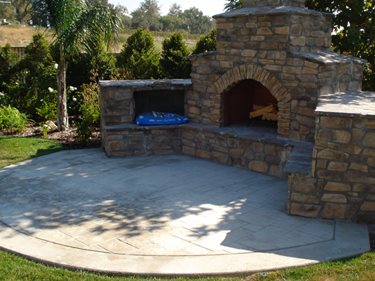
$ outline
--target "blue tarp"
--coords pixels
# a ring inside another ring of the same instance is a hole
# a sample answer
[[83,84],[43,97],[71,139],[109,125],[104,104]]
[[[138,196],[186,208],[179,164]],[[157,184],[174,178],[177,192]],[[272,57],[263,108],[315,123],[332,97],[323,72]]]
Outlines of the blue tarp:
[[170,125],[175,125],[184,124],[189,122],[189,120],[187,117],[172,113],[156,112],[151,112],[153,113],[146,114],[142,114],[136,117],[136,124],[141,126]]

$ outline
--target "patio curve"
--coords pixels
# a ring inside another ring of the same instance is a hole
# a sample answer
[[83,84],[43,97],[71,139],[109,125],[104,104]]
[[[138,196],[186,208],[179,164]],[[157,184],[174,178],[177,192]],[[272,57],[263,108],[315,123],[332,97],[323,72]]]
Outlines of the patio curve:
[[318,220],[288,216],[286,212],[287,190],[287,181],[182,155],[170,155],[128,158],[107,158],[100,149],[64,151],[23,162],[0,170],[0,248],[40,261],[64,267],[108,273],[152,275],[203,275],[249,273],[303,265],[357,255],[369,250],[367,226],[338,221]]

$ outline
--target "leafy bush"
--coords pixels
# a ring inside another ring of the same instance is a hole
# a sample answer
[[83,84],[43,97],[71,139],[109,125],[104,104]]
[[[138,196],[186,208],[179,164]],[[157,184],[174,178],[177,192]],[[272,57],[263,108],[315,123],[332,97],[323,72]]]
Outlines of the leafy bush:
[[40,107],[40,103],[44,101],[49,103],[56,102],[56,94],[49,91],[49,88],[56,88],[56,74],[55,63],[51,55],[49,45],[46,39],[40,34],[33,36],[33,41],[26,47],[25,56],[8,70],[8,75],[7,79],[3,80],[3,86],[2,91],[7,95],[7,103],[17,108],[35,120],[40,119],[35,109]]
[[122,68],[123,72],[123,76],[128,79],[142,79],[159,78],[159,55],[155,48],[153,35],[148,31],[144,29],[139,29],[127,39],[127,43],[124,45],[122,50],[118,58],[118,65]]
[[36,111],[41,121],[49,121],[47,120],[53,121],[57,120],[57,103],[55,102],[49,102],[43,101],[40,107],[36,108]]
[[26,115],[22,113],[17,109],[13,107],[8,105],[9,106],[1,106],[0,109],[0,130],[1,130],[7,133],[17,133],[23,131],[28,122]]
[[197,42],[194,51],[193,49],[193,54],[197,54],[204,53],[210,51],[215,51],[216,49],[216,40],[217,32],[216,30],[212,30],[210,33],[200,38],[198,42]]
[[91,135],[93,129],[97,126],[99,126],[100,118],[99,93],[99,89],[97,83],[86,84],[82,85],[81,90],[82,102],[80,107],[81,115],[77,125],[77,130],[78,140],[82,143],[87,143]]
[[189,78],[191,71],[191,63],[189,59],[190,54],[187,46],[181,34],[179,33],[174,33],[171,37],[164,40],[162,45],[163,49],[161,57],[160,64],[163,75],[167,78]]

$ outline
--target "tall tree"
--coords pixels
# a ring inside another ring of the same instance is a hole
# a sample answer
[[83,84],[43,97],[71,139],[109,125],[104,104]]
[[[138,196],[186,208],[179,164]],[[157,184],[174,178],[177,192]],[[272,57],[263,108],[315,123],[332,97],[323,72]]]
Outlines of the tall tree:
[[152,30],[159,30],[161,29],[161,25],[159,21],[160,13],[160,7],[157,1],[158,0],[145,0],[141,3],[139,8],[132,12],[132,16],[133,22],[132,24],[133,28],[146,28]]
[[175,17],[181,17],[183,13],[183,12],[180,5],[179,5],[175,3],[171,5],[168,13],[168,16]]
[[32,0],[12,0],[11,2],[15,12],[17,21],[18,21],[21,23],[23,23],[31,18]]
[[11,20],[15,19],[15,14],[13,6],[12,6],[10,1],[2,1],[4,2],[0,2],[0,19],[7,19],[8,21]]
[[198,9],[194,7],[189,9],[188,9],[183,12],[182,16],[189,32],[193,34],[204,34],[208,32],[212,29],[213,24],[211,18],[207,16],[204,15],[203,12]]
[[334,14],[333,26],[335,33],[332,38],[333,47],[335,51],[342,53],[346,55],[350,55],[366,59],[368,63],[365,69],[364,78],[364,90],[375,90],[375,4],[373,0],[336,0],[332,1],[320,0],[307,0],[306,5],[310,8]]
[[227,2],[224,7],[226,11],[229,11],[234,9],[241,8],[243,5],[243,0],[227,0]]
[[55,41],[59,51],[59,56],[57,80],[58,96],[58,124],[59,130],[65,130],[69,127],[67,107],[67,91],[66,86],[67,58],[71,55],[81,50],[85,49],[89,52],[93,52],[89,46],[96,46],[99,44],[92,44],[92,40],[104,40],[106,47],[120,28],[118,15],[106,5],[104,5],[98,1],[70,0],[34,0],[33,7],[35,11],[44,15],[51,26]]

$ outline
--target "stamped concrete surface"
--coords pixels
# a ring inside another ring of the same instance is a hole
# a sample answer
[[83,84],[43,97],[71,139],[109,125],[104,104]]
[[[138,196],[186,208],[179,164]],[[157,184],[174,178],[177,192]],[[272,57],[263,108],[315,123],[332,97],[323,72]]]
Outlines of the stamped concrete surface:
[[292,266],[297,266],[356,255],[369,250],[367,226],[326,220],[317,220],[288,216],[286,212],[287,190],[287,181],[243,170],[185,156],[177,155],[124,158],[107,158],[100,149],[64,151],[35,159],[0,170],[0,247],[41,261],[73,268],[81,268],[94,271],[131,274],[172,275],[219,274],[240,273],[269,270]]

